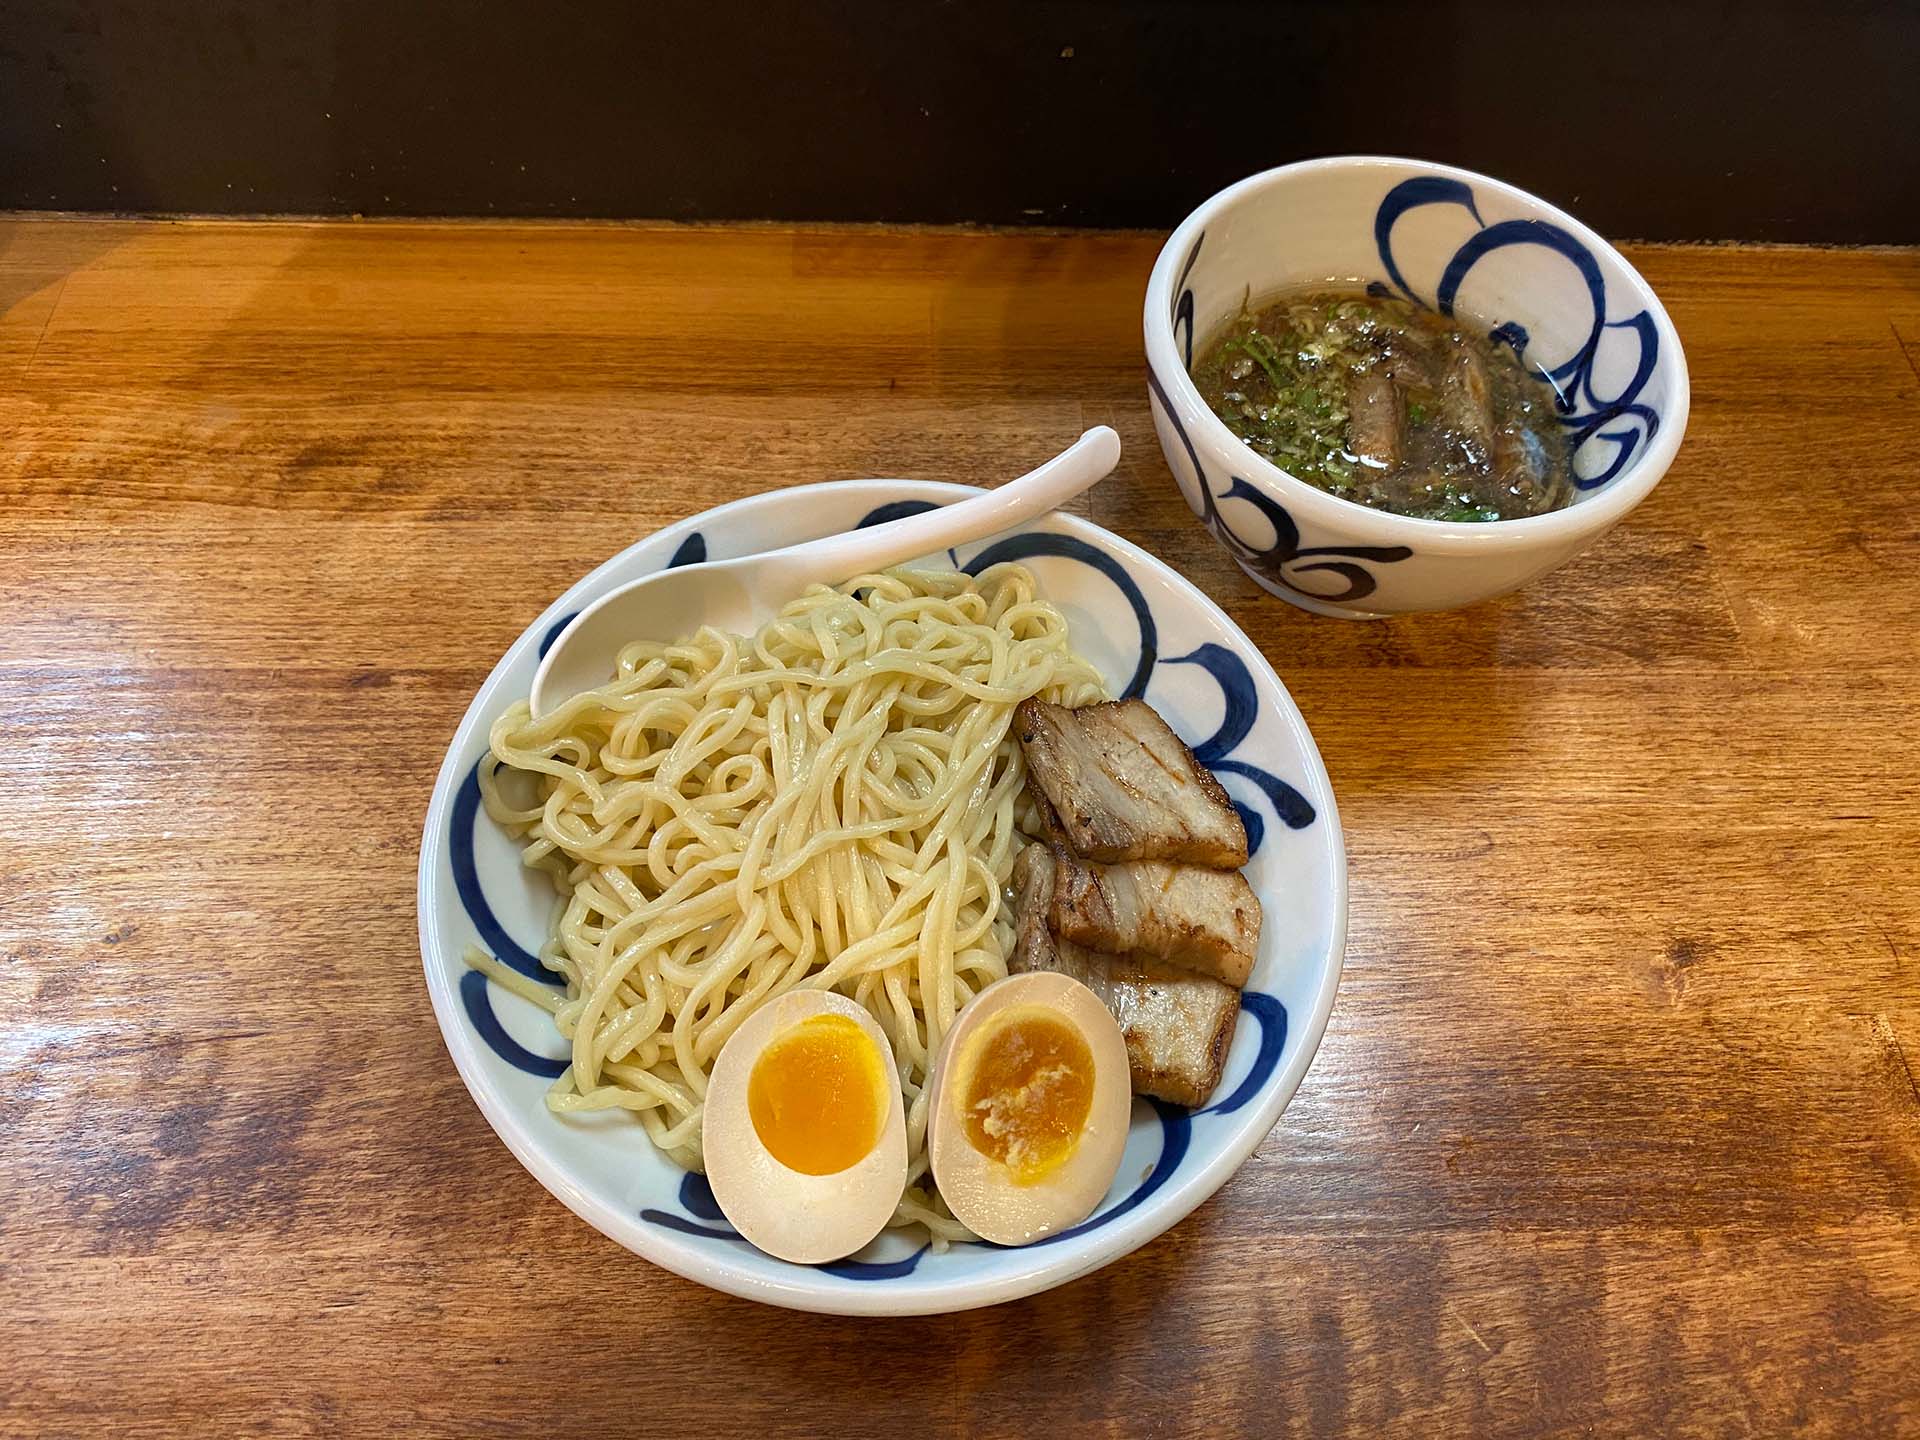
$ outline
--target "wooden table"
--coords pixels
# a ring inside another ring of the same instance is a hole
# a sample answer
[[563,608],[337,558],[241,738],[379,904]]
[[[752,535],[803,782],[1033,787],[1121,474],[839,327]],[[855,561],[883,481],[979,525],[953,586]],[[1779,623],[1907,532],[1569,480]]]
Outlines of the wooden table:
[[[1517,597],[1460,613],[1356,625],[1311,618],[1257,592],[1189,519],[1151,438],[1137,326],[1155,236],[457,225],[129,224],[29,220],[0,224],[0,1421],[6,1434],[429,1431],[663,1435],[1916,1434],[1920,1410],[1920,254],[1634,248],[1686,340],[1696,388],[1691,432],[1666,483],[1603,547]],[[428,789],[455,721],[496,656],[559,588],[632,538],[697,508],[774,486],[871,473],[979,481],[1013,474],[1097,420],[1119,427],[1128,455],[1090,513],[1178,564],[1229,608],[1275,662],[1318,736],[1340,800],[1352,859],[1352,932],[1333,1022],[1308,1078],[1270,1140],[1212,1202],[1142,1252],[1054,1293],[979,1314],[884,1323],[799,1317],[716,1295],[657,1270],[581,1225],[510,1158],[464,1093],[432,1023],[415,945],[414,864]]]

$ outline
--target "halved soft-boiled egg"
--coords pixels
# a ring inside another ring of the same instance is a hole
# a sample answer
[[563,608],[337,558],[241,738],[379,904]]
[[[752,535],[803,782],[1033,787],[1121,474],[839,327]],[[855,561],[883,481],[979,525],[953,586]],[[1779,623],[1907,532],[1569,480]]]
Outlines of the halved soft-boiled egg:
[[703,1121],[704,1164],[717,1204],[742,1236],[772,1255],[798,1263],[821,1263],[850,1255],[872,1241],[895,1212],[905,1186],[907,1164],[904,1111],[898,1073],[886,1035],[862,1005],[837,993],[802,989],[776,998],[751,1015],[721,1048],[707,1092]]
[[1008,977],[987,987],[966,1006],[943,1041],[931,1081],[934,1097],[929,1124],[929,1161],[941,1193],[956,1218],[983,1238],[1006,1246],[1030,1243],[1086,1219],[1106,1195],[1119,1166],[1130,1123],[1131,1089],[1125,1041],[1112,1015],[1087,986],[1061,973],[1037,972]]

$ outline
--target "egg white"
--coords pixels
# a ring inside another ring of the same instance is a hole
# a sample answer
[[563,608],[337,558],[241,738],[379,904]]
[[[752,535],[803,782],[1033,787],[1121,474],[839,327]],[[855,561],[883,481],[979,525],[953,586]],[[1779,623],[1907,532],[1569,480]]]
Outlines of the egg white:
[[[956,1217],[981,1237],[1003,1245],[1024,1245],[1072,1226],[1091,1215],[1109,1191],[1120,1164],[1131,1121],[1131,1082],[1124,1038],[1110,1012],[1084,984],[1061,973],[1035,972],[1008,977],[985,988],[965,1007],[944,1040],[932,1073],[933,1106],[929,1124],[929,1161],[941,1194]],[[1010,1007],[1029,1005],[1057,1011],[1082,1032],[1094,1061],[1094,1085],[1088,1117],[1075,1150],[1055,1169],[1034,1182],[1020,1182],[1006,1166],[976,1149],[966,1131],[964,1101],[955,1062],[984,1023]]]
[[[767,1253],[795,1263],[814,1264],[840,1259],[861,1249],[878,1235],[896,1210],[906,1185],[907,1159],[905,1120],[900,1081],[891,1048],[879,1025],[859,1003],[833,992],[801,989],[776,998],[751,1015],[727,1041],[716,1060],[706,1099],[703,1120],[703,1148],[707,1175],[719,1208],[746,1239]],[[843,1015],[859,1024],[880,1055],[887,1102],[876,1143],[859,1162],[831,1175],[808,1175],[792,1169],[772,1156],[760,1139],[748,1107],[748,1082],[756,1062],[772,1040],[806,1019],[823,1014]]]

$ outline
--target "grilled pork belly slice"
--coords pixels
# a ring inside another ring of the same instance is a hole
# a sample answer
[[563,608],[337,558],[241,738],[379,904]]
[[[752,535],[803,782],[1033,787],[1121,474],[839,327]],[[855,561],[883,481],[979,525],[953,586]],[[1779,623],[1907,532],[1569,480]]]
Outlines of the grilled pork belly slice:
[[1065,973],[1087,985],[1117,1019],[1127,1048],[1133,1091],[1189,1107],[1202,1106],[1220,1084],[1239,1011],[1239,992],[1223,982],[1145,955],[1109,955],[1055,937],[1047,922],[1053,899],[1054,857],[1046,846],[1035,844],[1023,851],[1015,866],[1017,939],[1009,968],[1016,973],[1039,970]]
[[1235,870],[1249,859],[1245,828],[1224,789],[1150,705],[1135,699],[1070,709],[1029,698],[1018,707],[1014,728],[1026,758],[1030,782],[1049,803],[1073,853],[1104,864],[1152,858]]
[[1201,972],[1237,988],[1245,984],[1256,957],[1262,918],[1260,902],[1242,873],[1160,861],[1137,861],[1106,865],[1081,861],[1057,847],[1052,854],[1054,869],[1050,929],[1061,939],[1111,954],[1143,953]]

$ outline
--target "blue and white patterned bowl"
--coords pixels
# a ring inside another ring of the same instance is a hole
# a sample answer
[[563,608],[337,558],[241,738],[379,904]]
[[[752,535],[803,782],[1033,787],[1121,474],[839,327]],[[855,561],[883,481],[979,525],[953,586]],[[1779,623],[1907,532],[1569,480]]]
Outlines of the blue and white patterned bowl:
[[1004,559],[1030,565],[1045,595],[1066,613],[1077,648],[1099,667],[1115,695],[1144,695],[1219,774],[1246,818],[1254,852],[1247,874],[1266,907],[1265,930],[1224,1081],[1213,1103],[1197,1113],[1138,1101],[1120,1176],[1095,1216],[1077,1228],[1022,1250],[967,1243],[939,1253],[887,1235],[850,1261],[810,1268],[775,1260],[737,1238],[722,1219],[706,1185],[658,1156],[632,1118],[616,1112],[559,1118],[542,1100],[565,1051],[546,1014],[464,966],[463,949],[477,943],[528,975],[549,980],[535,959],[552,908],[548,881],[521,868],[514,843],[484,816],[475,776],[493,719],[528,690],[541,649],[576,610],[614,587],[669,565],[748,554],[958,499],[970,488],[929,482],[864,480],[786,489],[729,504],[670,526],[618,555],[567,591],[510,648],[476,695],[453,739],[428,809],[419,874],[419,928],[428,988],[447,1046],[476,1103],[515,1156],[566,1205],[610,1237],[667,1269],[727,1292],[795,1308],[835,1313],[908,1314],[958,1310],[1032,1294],[1095,1269],[1157,1236],[1213,1193],[1271,1129],[1302,1078],[1326,1025],[1339,973],[1346,926],[1345,857],[1329,782],[1304,722],[1262,654],[1209,599],[1165,564],[1087,521],[1063,515],[956,553],[951,562],[973,571]]
[[[1143,308],[1150,406],[1169,467],[1191,507],[1246,572],[1265,589],[1307,610],[1351,618],[1456,608],[1512,591],[1562,564],[1599,538],[1651,492],[1673,459],[1686,427],[1691,389],[1681,343],[1663,307],[1633,267],[1599,236],[1564,213],[1521,190],[1473,172],[1403,159],[1346,157],[1303,162],[1258,174],[1213,196],[1186,219],[1160,251]],[[1188,375],[1194,356],[1247,299],[1326,281],[1363,283],[1451,315],[1456,306],[1553,378],[1569,403],[1561,418],[1574,449],[1577,495],[1573,505],[1552,514],[1490,523],[1443,522],[1392,515],[1337,498],[1280,469],[1239,441],[1204,401]]]

